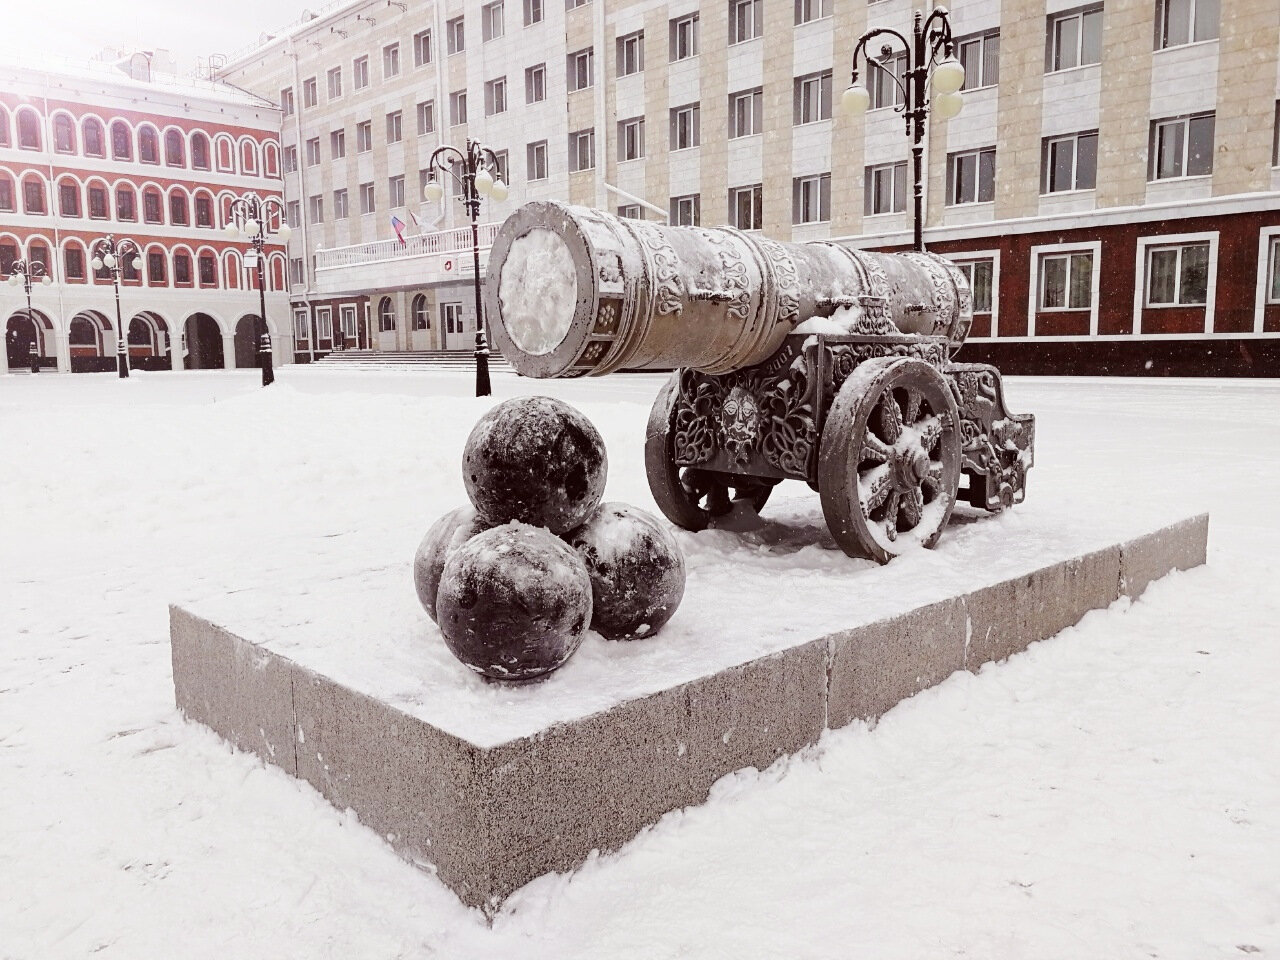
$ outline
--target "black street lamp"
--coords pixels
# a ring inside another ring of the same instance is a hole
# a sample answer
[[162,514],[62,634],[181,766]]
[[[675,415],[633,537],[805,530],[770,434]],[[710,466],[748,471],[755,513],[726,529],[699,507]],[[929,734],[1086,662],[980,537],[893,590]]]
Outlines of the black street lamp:
[[38,346],[38,334],[31,303],[31,292],[34,281],[48,287],[52,282],[43,262],[18,259],[13,262],[10,268],[10,274],[7,282],[11,285],[22,284],[26,295],[28,320],[32,328],[32,341],[29,352],[32,373],[39,373],[40,365],[40,354]]
[[[854,48],[851,83],[841,96],[842,109],[849,114],[866,112],[872,99],[866,85],[859,83],[858,63],[861,56],[869,76],[873,66],[880,71],[879,80],[892,82],[902,94],[902,102],[894,105],[894,110],[905,115],[907,137],[912,141],[913,175],[914,250],[923,252],[923,141],[931,103],[936,119],[946,120],[958,114],[964,102],[959,91],[965,80],[964,67],[955,57],[949,13],[945,7],[938,6],[926,17],[919,11],[914,12],[912,40],[890,28],[875,28],[863,34]],[[884,61],[894,55],[894,45],[887,42],[880,47],[880,60],[867,56],[867,44],[879,37],[896,39],[907,56],[906,72],[901,78]]]
[[[229,238],[246,240],[253,245],[256,263],[260,310],[257,322],[257,335],[259,362],[264,387],[274,382],[272,345],[265,313],[265,275],[266,261],[264,249],[267,242],[287,243],[292,231],[285,221],[285,204],[277,197],[272,196],[264,198],[253,194],[246,194],[230,203],[227,223],[224,230]],[[273,232],[270,227],[273,215],[276,227]]]
[[486,336],[482,303],[479,257],[478,220],[482,193],[499,203],[506,199],[508,190],[500,175],[500,166],[493,150],[468,137],[465,152],[451,145],[443,145],[432,153],[428,167],[429,178],[424,187],[424,198],[429,202],[437,202],[443,195],[443,187],[436,177],[437,170],[443,174],[457,163],[462,165],[458,176],[462,184],[463,200],[470,218],[474,274],[474,292],[477,323],[474,354],[476,363],[476,396],[489,396],[491,391],[488,363],[489,350]]
[[139,246],[130,238],[117,239],[110,234],[94,242],[91,248],[91,266],[95,273],[105,268],[110,272],[114,287],[116,311],[117,341],[117,369],[120,378],[128,378],[129,372],[127,345],[127,333],[123,327],[120,304],[120,279],[125,257],[130,257],[129,262],[133,271],[140,274],[142,267]]

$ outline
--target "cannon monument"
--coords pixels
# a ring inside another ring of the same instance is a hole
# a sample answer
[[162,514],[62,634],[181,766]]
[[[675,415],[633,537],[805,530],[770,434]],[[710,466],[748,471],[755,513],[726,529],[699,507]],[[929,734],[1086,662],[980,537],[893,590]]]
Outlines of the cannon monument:
[[935,544],[961,495],[973,506],[995,512],[1022,501],[1033,456],[1034,417],[1009,413],[996,367],[954,361],[972,322],[972,297],[963,273],[944,258],[926,253],[876,253],[852,250],[832,242],[782,243],[731,228],[676,227],[615,217],[595,209],[536,201],[520,208],[503,224],[490,252],[485,304],[494,341],[519,373],[533,377],[599,376],[623,370],[676,370],[652,407],[646,438],[646,472],[656,502],[670,520],[685,529],[699,530],[737,506],[761,509],[780,480],[803,480],[818,492],[829,530],[845,553],[885,562],[910,548]]

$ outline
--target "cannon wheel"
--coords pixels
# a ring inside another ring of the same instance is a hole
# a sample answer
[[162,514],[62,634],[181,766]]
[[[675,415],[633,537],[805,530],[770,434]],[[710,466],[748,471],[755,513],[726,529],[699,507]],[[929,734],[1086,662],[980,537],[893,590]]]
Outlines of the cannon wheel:
[[775,485],[774,481],[693,467],[680,467],[675,463],[672,407],[679,385],[678,372],[665,386],[654,402],[647,427],[645,450],[646,473],[652,494],[657,504],[667,518],[682,528],[695,531],[705,529],[715,518],[730,513],[736,503],[746,500],[757,513],[764,507]]
[[819,453],[818,479],[821,503],[830,531],[845,553],[885,563],[910,548],[934,545],[948,521],[957,497],[961,463],[961,447],[956,403],[945,377],[928,363],[914,358],[884,357],[863,362],[842,386],[826,416]]

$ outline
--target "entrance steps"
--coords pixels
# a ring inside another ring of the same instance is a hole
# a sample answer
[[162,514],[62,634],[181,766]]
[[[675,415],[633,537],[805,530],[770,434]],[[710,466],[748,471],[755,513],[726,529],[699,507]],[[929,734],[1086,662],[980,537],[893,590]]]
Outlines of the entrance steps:
[[[315,362],[314,366],[352,370],[446,370],[462,372],[470,372],[475,370],[475,360],[472,351],[398,351],[344,350],[332,352]],[[512,367],[500,353],[492,350],[489,357],[489,371],[497,373],[513,373]]]

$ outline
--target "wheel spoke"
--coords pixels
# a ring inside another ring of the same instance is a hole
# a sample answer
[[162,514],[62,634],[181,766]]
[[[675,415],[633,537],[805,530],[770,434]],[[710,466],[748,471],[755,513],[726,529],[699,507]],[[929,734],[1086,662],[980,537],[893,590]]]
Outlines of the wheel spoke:
[[705,510],[714,516],[721,516],[730,512],[732,507],[728,493],[728,485],[713,481],[707,494]]
[[901,436],[903,424],[900,408],[891,391],[886,391],[881,397],[879,406],[880,422],[884,440],[890,444],[896,443]]
[[926,475],[921,481],[928,484],[937,490],[941,490],[943,482],[944,472],[944,465],[940,462],[931,462]]
[[886,444],[873,434],[869,432],[865,434],[859,461],[871,461],[883,463],[887,460],[890,454],[890,449]]
[[913,528],[919,525],[922,519],[924,505],[921,490],[916,486],[911,486],[903,495],[902,508],[908,523]]
[[943,431],[943,422],[941,416],[933,415],[920,422],[920,444],[926,453],[931,453],[936,446]]
[[890,541],[896,540],[898,532],[897,527],[898,516],[901,502],[901,494],[895,489],[890,495],[884,521],[886,534]]
[[891,474],[888,466],[882,464],[858,477],[858,493],[864,512],[868,514],[880,506],[888,496],[892,488]]
[[923,396],[919,390],[907,388],[907,403],[903,415],[904,423],[909,426],[915,424],[919,418],[923,400]]

